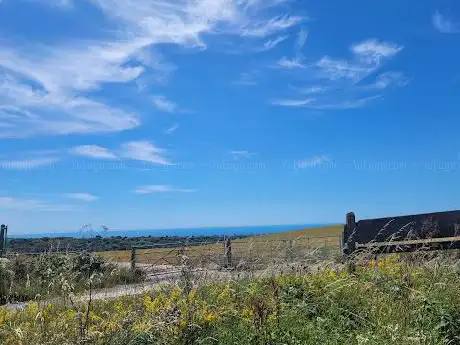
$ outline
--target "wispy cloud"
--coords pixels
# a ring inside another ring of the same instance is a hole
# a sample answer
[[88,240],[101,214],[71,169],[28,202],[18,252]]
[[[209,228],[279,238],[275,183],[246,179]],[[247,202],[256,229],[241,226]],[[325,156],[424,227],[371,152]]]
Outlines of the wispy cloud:
[[[153,75],[171,70],[160,54],[146,59],[143,53],[159,45],[172,44],[187,48],[207,49],[206,37],[220,35],[222,39],[236,37],[252,40],[282,34],[306,18],[285,14],[273,16],[273,8],[284,5],[282,0],[257,1],[251,0],[194,0],[150,1],[92,0],[88,3],[105,16],[104,25],[98,39],[93,41],[69,39],[53,45],[43,45],[25,41],[20,45],[3,41],[0,45],[0,105],[9,106],[1,111],[7,115],[0,118],[0,137],[23,137],[48,134],[79,134],[117,132],[135,128],[141,125],[142,116],[106,99],[94,97],[93,92],[103,89],[109,83],[116,88],[127,84],[135,86],[138,80],[146,80]],[[70,5],[70,1],[59,0],[58,4]],[[77,9],[81,4],[76,2],[72,5]]]
[[286,30],[298,24],[306,19],[306,18],[298,16],[293,16],[285,15],[283,16],[277,16],[270,19],[269,20],[251,21],[246,25],[243,25],[241,32],[243,36],[247,36],[266,37],[274,34],[278,32]]
[[177,188],[170,185],[147,185],[143,186],[139,186],[133,191],[137,194],[145,194],[164,193],[191,193],[196,191],[193,189],[189,189]]
[[437,11],[433,16],[432,19],[432,24],[436,30],[437,30],[441,33],[448,34],[460,33],[460,23],[456,22],[444,15]]
[[312,94],[321,93],[327,91],[327,89],[326,87],[318,86],[311,86],[313,87],[302,88],[298,89],[299,92],[303,94]]
[[108,149],[97,145],[82,145],[72,148],[70,151],[72,154],[80,156],[87,157],[95,159],[116,159],[117,157],[115,154]]
[[385,89],[392,86],[403,87],[409,84],[410,80],[401,72],[396,72],[392,71],[390,72],[386,72],[379,74],[376,78],[374,83],[364,86],[365,88],[376,89]]
[[245,150],[230,150],[229,153],[235,161],[236,160],[249,159],[256,155],[256,153]]
[[158,95],[153,97],[153,104],[155,108],[161,111],[171,113],[177,112],[178,108],[177,104],[167,99],[164,95]]
[[361,108],[366,106],[370,103],[375,101],[383,99],[383,95],[375,95],[372,96],[336,102],[312,104],[309,108],[317,110],[333,110],[352,109]]
[[67,199],[68,198],[80,201],[89,202],[95,201],[99,199],[100,198],[96,196],[88,193],[67,193],[64,195]]
[[0,161],[0,167],[4,169],[17,170],[31,170],[44,167],[50,166],[58,162],[58,158],[34,158],[36,159],[13,160],[6,160]]
[[166,165],[170,165],[172,164],[164,155],[166,151],[163,149],[155,147],[153,144],[147,141],[132,141],[121,144],[120,155],[121,157],[136,160],[147,162],[155,164]]
[[[0,104],[4,103],[7,107],[3,107],[2,112],[5,116],[0,119],[0,137],[26,137],[39,134],[59,134],[105,132],[120,131],[137,127],[141,123],[137,115],[113,108],[105,104],[82,97],[47,92],[33,87],[10,76],[0,77]],[[2,64],[2,55],[0,51],[0,67]]]
[[178,124],[174,124],[165,131],[165,134],[171,135],[172,134],[178,129],[180,125]]
[[52,204],[39,200],[23,198],[12,197],[6,196],[0,196],[0,209],[19,211],[36,211],[57,212],[72,211],[76,209],[73,205],[57,204]]
[[260,52],[272,50],[274,48],[279,44],[284,41],[290,36],[287,35],[282,35],[272,39],[271,39],[265,42],[262,47],[256,49],[256,51],[258,51]]
[[46,1],[46,3],[50,6],[65,9],[70,9],[74,7],[74,4],[72,0],[54,0],[52,1]]
[[327,155],[322,155],[320,156],[316,156],[301,160],[300,159],[297,163],[297,167],[300,168],[313,168],[329,162],[331,162],[331,158]]
[[254,71],[244,72],[239,75],[238,79],[232,82],[233,85],[244,86],[254,86],[258,84],[259,80],[259,72],[256,70],[252,70]]
[[297,36],[296,45],[296,49],[299,53],[301,51],[305,44],[307,40],[308,36],[308,31],[304,29],[301,29],[298,34]]
[[374,67],[366,65],[358,64],[346,60],[338,59],[334,59],[328,56],[325,56],[316,62],[317,74],[317,78],[324,79],[334,81],[340,81],[344,80],[359,81],[362,77],[367,75],[372,72]]
[[111,149],[95,145],[85,145],[74,147],[69,151],[73,154],[94,159],[120,159],[122,158],[164,165],[169,165],[173,164],[165,157],[166,150],[154,146],[151,142],[144,140],[139,140],[137,141],[131,141],[122,143],[118,149]]
[[289,59],[285,57],[283,57],[278,61],[277,66],[281,68],[290,69],[305,68],[306,66],[302,63],[301,59],[297,58]]
[[[382,98],[381,91],[390,87],[402,87],[408,84],[409,80],[402,72],[390,71],[380,72],[383,65],[401,52],[405,48],[397,43],[381,41],[374,38],[350,44],[349,51],[352,57],[346,58],[334,58],[326,55],[313,62],[306,63],[298,58],[293,60],[284,59],[278,65],[287,68],[297,68],[295,77],[297,81],[302,77],[310,83],[293,89],[298,93],[290,98],[271,101],[273,105],[292,107],[305,107],[320,110],[347,109],[363,107],[375,100]],[[302,95],[314,95],[314,97],[303,98]],[[368,81],[374,77],[374,82]],[[292,77],[290,73],[286,77]]]
[[360,60],[366,63],[380,65],[382,60],[391,58],[403,50],[404,46],[400,46],[394,43],[380,41],[376,39],[371,39],[358,43],[351,45],[351,50],[356,56]]
[[313,98],[307,98],[305,99],[297,99],[299,100],[293,99],[288,99],[272,100],[271,104],[280,106],[293,107],[304,107],[310,104],[316,100]]

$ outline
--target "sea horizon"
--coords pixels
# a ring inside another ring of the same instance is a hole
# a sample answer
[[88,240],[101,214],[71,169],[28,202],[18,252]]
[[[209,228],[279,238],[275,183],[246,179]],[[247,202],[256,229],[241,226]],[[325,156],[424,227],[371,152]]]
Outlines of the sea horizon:
[[208,236],[236,236],[257,235],[278,233],[335,225],[338,223],[311,223],[309,224],[293,224],[273,225],[229,226],[202,227],[180,228],[147,229],[123,230],[83,229],[79,231],[69,232],[49,232],[25,234],[10,234],[9,238],[21,239],[54,238],[70,237],[73,238],[90,238],[98,236],[107,238],[120,236],[125,237],[185,237]]

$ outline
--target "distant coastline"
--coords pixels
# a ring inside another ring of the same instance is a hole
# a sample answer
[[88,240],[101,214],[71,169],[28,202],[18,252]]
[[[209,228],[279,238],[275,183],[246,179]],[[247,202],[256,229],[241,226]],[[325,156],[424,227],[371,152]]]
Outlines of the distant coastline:
[[333,225],[337,223],[322,223],[320,224],[301,224],[279,225],[245,226],[223,227],[207,227],[187,228],[165,229],[161,229],[123,230],[107,230],[97,229],[72,232],[39,233],[27,234],[12,234],[8,236],[11,238],[42,238],[46,237],[51,238],[69,237],[74,238],[84,238],[100,236],[105,238],[121,236],[124,237],[157,237],[168,236],[175,237],[210,236],[217,236],[222,235],[230,236],[234,235],[239,236],[268,234],[300,230],[308,228],[314,228]]

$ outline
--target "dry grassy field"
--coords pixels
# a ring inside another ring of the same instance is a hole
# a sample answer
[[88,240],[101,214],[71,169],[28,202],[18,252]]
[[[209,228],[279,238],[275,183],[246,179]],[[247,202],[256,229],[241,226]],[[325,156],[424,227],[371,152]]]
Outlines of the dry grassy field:
[[[340,235],[343,231],[343,225],[330,226],[305,229],[287,232],[249,237],[232,241],[232,256],[235,263],[242,261],[263,261],[280,259],[284,261],[287,257],[300,255],[307,250],[319,249],[338,250],[340,245]],[[192,264],[201,265],[206,265],[213,264],[220,265],[224,259],[224,245],[222,241],[218,243],[204,243],[186,248],[186,254]],[[138,249],[136,252],[136,259],[137,263],[156,265],[179,265],[181,258],[181,247],[175,247],[173,248],[160,248]],[[98,253],[103,257],[118,262],[129,262],[131,257],[131,251],[111,251]]]

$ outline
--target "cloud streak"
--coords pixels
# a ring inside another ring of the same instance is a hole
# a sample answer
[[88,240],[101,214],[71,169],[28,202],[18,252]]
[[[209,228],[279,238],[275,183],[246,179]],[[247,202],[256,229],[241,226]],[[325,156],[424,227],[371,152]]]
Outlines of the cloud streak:
[[272,39],[271,39],[265,42],[262,47],[261,47],[255,50],[257,51],[262,52],[268,51],[273,49],[288,38],[290,36],[286,35],[282,35]]
[[271,104],[280,106],[293,107],[304,107],[310,104],[316,100],[313,98],[307,98],[305,99],[297,99],[299,100],[291,99],[285,99],[275,100],[271,102]]
[[289,58],[284,57],[278,61],[277,66],[280,68],[291,69],[306,68],[306,67],[302,62],[300,58],[287,59]]
[[301,29],[298,34],[297,36],[296,45],[296,50],[300,53],[306,42],[308,37],[308,31],[304,29]]
[[117,156],[112,152],[108,149],[97,145],[82,145],[72,148],[70,151],[72,154],[80,156],[85,157],[96,159],[117,159]]
[[166,150],[154,146],[151,142],[144,140],[139,140],[137,141],[131,141],[122,143],[118,149],[111,149],[96,145],[83,145],[75,147],[69,150],[72,154],[89,158],[94,159],[110,160],[117,159],[126,159],[142,161],[154,164],[167,165],[173,165],[165,156]]
[[192,193],[196,191],[193,189],[189,189],[177,188],[170,185],[146,185],[142,186],[137,186],[133,193],[145,195],[147,194],[164,193]]
[[73,211],[77,209],[72,205],[58,204],[51,204],[40,200],[21,198],[5,196],[0,196],[0,209],[16,211],[29,211],[52,212],[62,212]]
[[156,109],[160,111],[170,113],[174,113],[178,111],[178,105],[173,102],[167,99],[164,95],[158,95],[153,97],[153,104]]
[[451,34],[460,33],[460,23],[456,22],[444,15],[437,11],[433,16],[432,19],[432,24],[435,29],[441,33],[446,34]]
[[180,126],[179,124],[174,124],[165,131],[165,134],[170,135],[174,133]]
[[88,193],[66,193],[64,196],[67,198],[79,201],[87,202],[91,202],[95,201],[99,199],[100,198],[96,196]]
[[165,150],[160,148],[155,147],[153,144],[147,141],[132,141],[121,144],[120,154],[121,157],[134,160],[137,160],[150,163],[164,165],[172,165],[172,163],[164,156]]

